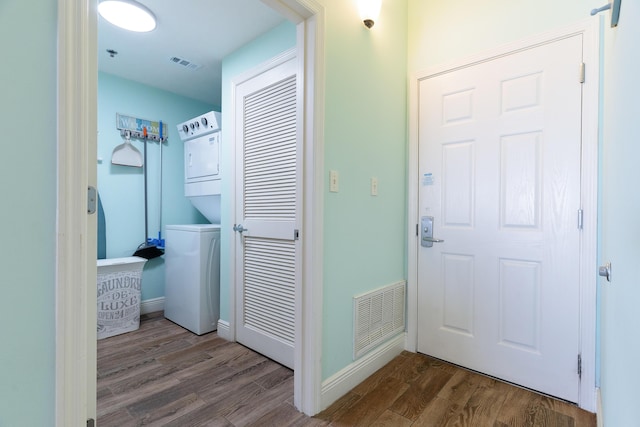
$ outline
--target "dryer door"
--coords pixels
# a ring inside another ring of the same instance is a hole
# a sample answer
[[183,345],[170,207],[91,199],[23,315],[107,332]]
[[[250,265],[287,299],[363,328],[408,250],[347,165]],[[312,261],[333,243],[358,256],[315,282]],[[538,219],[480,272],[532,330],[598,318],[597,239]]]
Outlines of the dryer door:
[[185,179],[186,183],[195,182],[218,178],[219,174],[220,132],[210,134],[185,142]]

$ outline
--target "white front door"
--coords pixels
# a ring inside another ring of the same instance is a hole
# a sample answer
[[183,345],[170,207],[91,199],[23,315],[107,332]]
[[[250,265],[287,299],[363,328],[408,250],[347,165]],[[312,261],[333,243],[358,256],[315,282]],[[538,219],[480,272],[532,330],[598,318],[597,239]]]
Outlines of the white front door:
[[236,107],[236,213],[235,226],[237,242],[236,247],[236,336],[237,341],[292,369],[294,362],[296,283],[299,279],[299,242],[297,235],[299,229],[301,173],[297,126],[297,63],[294,57],[247,80],[236,87],[235,103]]
[[436,75],[419,82],[419,166],[422,179],[419,188],[419,218],[434,217],[433,238],[444,240],[425,248],[418,242],[418,351],[570,401],[578,402],[579,380],[577,359],[579,351],[579,247],[578,212],[581,206],[581,100],[580,65],[582,61],[582,35],[577,35]]

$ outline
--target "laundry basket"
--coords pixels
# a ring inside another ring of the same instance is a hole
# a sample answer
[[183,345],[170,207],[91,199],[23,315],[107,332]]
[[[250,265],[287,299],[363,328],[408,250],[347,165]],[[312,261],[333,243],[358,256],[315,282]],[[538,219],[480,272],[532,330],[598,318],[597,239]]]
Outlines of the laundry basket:
[[97,261],[97,338],[102,339],[138,329],[140,322],[141,280],[142,272],[146,259],[138,257],[126,257],[124,258],[102,259]]

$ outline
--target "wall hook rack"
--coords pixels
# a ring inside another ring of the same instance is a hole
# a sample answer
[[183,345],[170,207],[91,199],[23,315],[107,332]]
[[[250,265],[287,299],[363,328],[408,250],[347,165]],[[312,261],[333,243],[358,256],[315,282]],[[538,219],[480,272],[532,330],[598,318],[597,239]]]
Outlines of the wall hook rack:
[[147,128],[147,139],[150,141],[158,141],[163,142],[167,140],[168,130],[167,124],[161,121],[151,121],[137,118],[116,113],[116,127],[120,132],[123,137],[125,137],[126,132],[129,132],[131,138],[136,138],[140,139],[144,138],[144,128]]
[[610,27],[617,27],[619,20],[620,10],[620,6],[621,0],[612,0],[611,2],[601,7],[597,8],[591,10],[591,15],[593,16],[599,13],[607,10],[611,10],[611,22]]

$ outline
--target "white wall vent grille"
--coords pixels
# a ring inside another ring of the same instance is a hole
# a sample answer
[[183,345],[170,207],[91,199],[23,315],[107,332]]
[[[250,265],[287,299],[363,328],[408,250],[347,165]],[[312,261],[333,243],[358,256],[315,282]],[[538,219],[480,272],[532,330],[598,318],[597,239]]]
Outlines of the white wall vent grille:
[[354,360],[388,339],[405,330],[406,282],[402,281],[353,298],[354,309],[354,345],[353,356]]
[[170,62],[177,65],[190,70],[194,71],[202,67],[201,66],[189,60],[175,56],[173,56],[169,58]]

